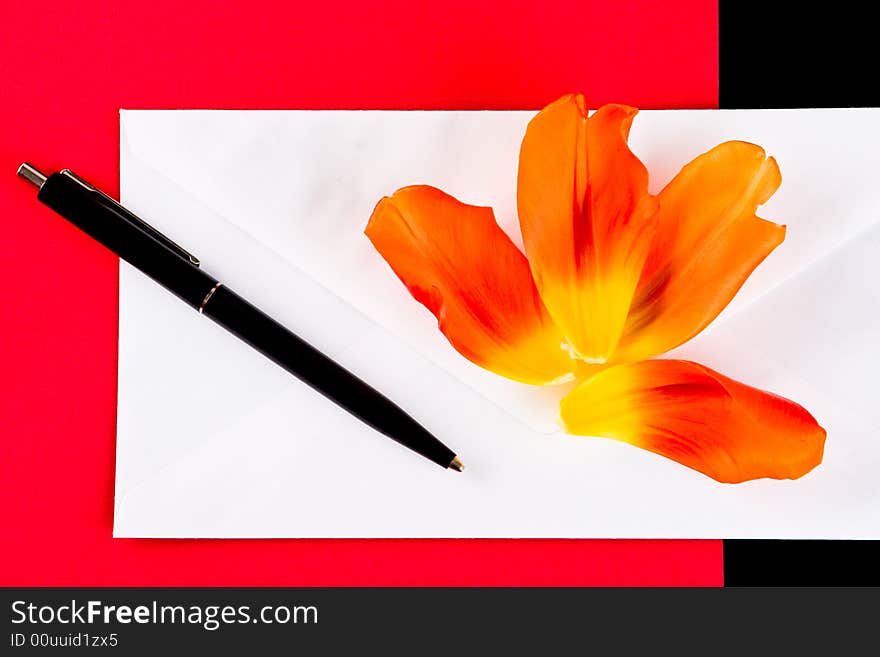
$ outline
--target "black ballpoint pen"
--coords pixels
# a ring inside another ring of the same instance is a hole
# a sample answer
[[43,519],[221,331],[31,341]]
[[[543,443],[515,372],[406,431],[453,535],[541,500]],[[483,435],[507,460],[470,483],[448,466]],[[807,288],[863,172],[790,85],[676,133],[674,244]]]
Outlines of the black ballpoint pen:
[[86,181],[67,169],[46,176],[27,162],[18,168],[18,174],[39,188],[38,200],[72,223],[120,257],[166,288],[200,313],[210,318],[295,376],[371,427],[443,467],[462,472],[464,466],[453,452],[403,410],[376,390],[278,323],[202,270],[198,259]]

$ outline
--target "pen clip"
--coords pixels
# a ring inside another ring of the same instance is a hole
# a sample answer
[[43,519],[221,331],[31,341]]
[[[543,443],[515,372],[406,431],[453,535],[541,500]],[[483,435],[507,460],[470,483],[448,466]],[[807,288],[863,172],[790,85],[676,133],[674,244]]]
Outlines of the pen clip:
[[62,169],[60,174],[70,178],[90,191],[95,192],[111,205],[130,222],[185,260],[196,267],[200,265],[199,259],[172,240],[154,228],[127,209],[114,199],[79,176],[68,169]]

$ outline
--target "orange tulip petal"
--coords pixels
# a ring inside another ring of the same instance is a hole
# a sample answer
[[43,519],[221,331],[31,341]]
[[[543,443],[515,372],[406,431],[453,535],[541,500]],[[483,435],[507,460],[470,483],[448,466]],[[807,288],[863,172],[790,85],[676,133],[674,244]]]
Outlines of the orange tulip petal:
[[615,356],[616,361],[644,359],[660,354],[683,343],[701,331],[724,309],[752,272],[785,237],[785,227],[757,218],[755,209],[770,198],[782,181],[775,159],[766,157],[761,147],[745,142],[726,142],[693,160],[660,192],[656,234],[630,312],[624,337]]
[[735,483],[758,478],[792,479],[800,477],[821,463],[826,432],[805,409],[791,401],[732,380],[696,363],[676,360],[653,360],[609,367],[579,385],[561,402],[561,415],[568,431],[575,434],[608,437],[632,444],[674,460],[724,483]]
[[413,186],[401,189],[378,203],[365,230],[366,234],[414,297],[437,317],[440,328],[455,349],[474,363],[506,377],[531,384],[542,384],[571,379],[574,362],[563,348],[564,338],[546,311],[533,282],[525,257],[497,224],[490,208],[467,205],[433,187]]
[[581,95],[569,95],[549,105],[530,121],[520,152],[517,201],[524,244],[536,284],[544,303],[578,355],[589,362],[603,363],[611,356],[622,333],[631,302],[651,242],[656,201],[647,194],[648,172],[626,145],[630,127],[637,110],[621,105],[605,105],[587,119],[587,110]]

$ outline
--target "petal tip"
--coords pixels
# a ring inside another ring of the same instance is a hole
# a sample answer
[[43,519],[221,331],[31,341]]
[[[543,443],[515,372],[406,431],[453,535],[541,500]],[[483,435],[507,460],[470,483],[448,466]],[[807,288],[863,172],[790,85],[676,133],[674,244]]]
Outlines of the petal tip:
[[767,202],[774,193],[778,190],[781,185],[782,181],[781,171],[775,158],[771,156],[764,161],[760,176],[762,183],[762,187],[757,199],[758,205],[762,205]]
[[562,96],[553,101],[541,109],[529,122],[530,127],[534,124],[540,124],[546,121],[553,121],[558,120],[562,116],[568,116],[570,121],[572,117],[582,120],[587,119],[589,112],[589,108],[584,94],[572,92]]
[[778,241],[776,242],[776,246],[782,243],[785,239],[787,235],[787,225],[783,224],[775,224],[777,227]]
[[375,205],[365,226],[363,232],[367,237],[372,239],[372,235],[376,232],[379,223],[385,211],[389,206],[393,207],[393,199],[389,196],[383,196]]
[[573,104],[577,111],[585,118],[588,116],[589,110],[585,96],[581,93],[574,92],[560,98],[561,104]]

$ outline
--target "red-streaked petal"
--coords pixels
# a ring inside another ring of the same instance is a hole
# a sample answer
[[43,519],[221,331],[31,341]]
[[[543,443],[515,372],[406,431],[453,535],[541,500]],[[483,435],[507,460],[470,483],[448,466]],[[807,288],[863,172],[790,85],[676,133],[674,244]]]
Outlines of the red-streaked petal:
[[826,432],[804,408],[791,401],[735,381],[697,363],[677,360],[652,360],[609,367],[578,386],[561,402],[561,415],[568,431],[575,434],[608,437],[629,443],[667,457],[724,483],[735,483],[758,478],[798,479],[822,462]]
[[590,362],[604,362],[610,358],[622,333],[631,302],[651,242],[656,201],[647,194],[648,173],[627,145],[629,130],[637,109],[620,105],[605,105],[588,118],[583,96],[570,94],[544,108],[529,124],[520,152],[517,198],[520,224],[531,271],[546,307],[580,357]]
[[563,348],[564,338],[548,314],[538,294],[524,256],[497,224],[490,208],[467,205],[433,187],[413,186],[401,189],[378,203],[367,225],[365,233],[414,297],[437,317],[439,326],[454,348],[471,361],[500,375],[530,384],[542,384],[571,379],[574,362]]
[[614,357],[614,361],[629,361],[653,357],[680,345],[701,331],[724,309],[752,272],[784,238],[786,228],[755,216],[757,207],[767,201],[780,185],[781,177],[775,160],[767,157],[761,147],[745,142],[725,142],[687,164],[660,194],[656,233],[627,322],[625,333]]

